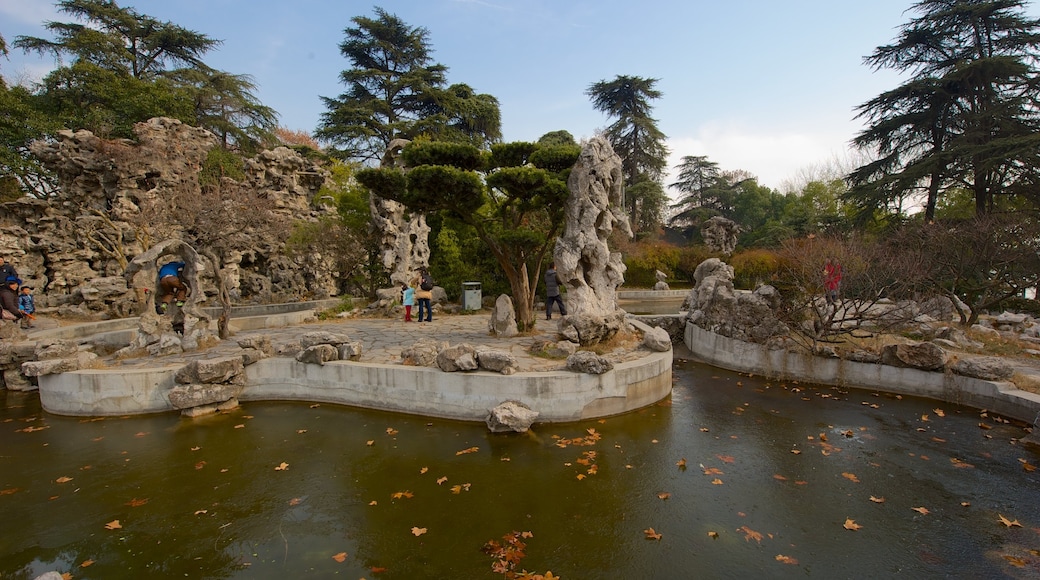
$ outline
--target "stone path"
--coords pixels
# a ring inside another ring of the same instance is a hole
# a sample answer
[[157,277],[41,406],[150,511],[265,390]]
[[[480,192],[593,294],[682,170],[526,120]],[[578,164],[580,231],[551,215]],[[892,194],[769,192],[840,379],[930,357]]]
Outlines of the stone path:
[[[202,351],[158,357],[140,357],[122,360],[105,357],[105,363],[110,368],[132,368],[180,366],[194,359],[219,357],[239,351],[236,340],[250,336],[269,335],[276,353],[282,347],[300,339],[305,333],[317,331],[328,331],[347,335],[353,340],[361,341],[364,349],[360,361],[368,363],[401,364],[401,350],[424,338],[446,341],[452,344],[466,343],[485,346],[509,352],[518,360],[520,372],[562,370],[565,361],[532,356],[528,351],[536,343],[551,340],[555,342],[557,321],[538,320],[535,333],[511,338],[501,338],[490,336],[488,329],[489,314],[485,311],[472,314],[441,314],[429,322],[405,322],[401,319],[377,318],[348,318],[331,321],[321,321],[291,326],[238,332],[229,340]],[[608,358],[616,362],[645,355],[648,351],[638,350],[634,352],[618,353]]]

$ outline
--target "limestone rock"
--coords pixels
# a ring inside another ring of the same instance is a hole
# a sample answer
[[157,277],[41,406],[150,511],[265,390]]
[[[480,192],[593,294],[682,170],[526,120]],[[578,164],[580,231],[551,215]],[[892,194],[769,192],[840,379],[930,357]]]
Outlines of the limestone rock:
[[243,365],[248,366],[268,357],[262,350],[252,348],[245,348],[240,351],[240,353]]
[[569,356],[566,361],[566,369],[576,372],[592,374],[603,374],[612,370],[614,365],[607,359],[590,351],[579,351],[574,354]]
[[205,359],[192,361],[178,370],[175,375],[175,382],[182,384],[190,384],[199,383],[208,384],[229,382],[244,372],[244,364],[241,356],[230,356],[212,359]]
[[181,412],[182,417],[192,418],[214,414],[219,412],[228,411],[239,407],[239,403],[237,397],[233,397],[226,401],[194,407],[182,409]]
[[317,331],[304,334],[301,338],[301,346],[306,349],[312,346],[323,344],[331,345],[337,347],[342,344],[348,343],[352,342],[351,338],[347,335],[324,331]]
[[527,432],[540,414],[522,402],[510,400],[502,403],[491,409],[485,421],[490,431],[494,433],[512,431],[522,433]]
[[625,328],[625,313],[621,311],[613,311],[607,314],[594,314],[590,313],[578,314],[570,314],[562,318],[558,324],[559,334],[566,339],[584,346],[592,345],[610,339]]
[[663,281],[659,281],[654,284],[653,291],[665,291],[670,290],[669,285]]
[[3,373],[4,384],[8,390],[15,391],[31,391],[38,390],[38,385],[33,383],[17,369],[5,369]]
[[443,372],[469,371],[476,370],[480,367],[476,358],[476,349],[471,345],[465,343],[447,347],[440,351],[436,358],[436,364]]
[[475,352],[479,368],[493,372],[497,372],[504,375],[511,375],[517,372],[519,368],[519,364],[516,358],[509,353],[501,350],[478,346],[475,350]]
[[339,344],[337,348],[338,352],[339,360],[346,360],[359,361],[363,351],[363,344],[359,341],[353,341]]
[[875,364],[881,362],[881,356],[878,354],[863,350],[854,350],[844,354],[844,359],[854,362],[869,363]]
[[970,339],[961,329],[947,326],[943,326],[936,331],[935,336],[938,339],[943,339],[951,341],[958,347],[979,350],[985,347],[984,343]]
[[947,361],[946,353],[939,346],[932,343],[924,342],[922,343],[898,344],[885,345],[882,349],[881,356],[881,363],[892,366],[914,368],[929,371],[938,371],[943,369]]
[[736,293],[733,287],[733,268],[716,258],[711,258],[699,264],[694,273],[696,284],[687,297],[683,307],[689,312],[688,321],[706,330],[742,341],[766,344],[778,337],[787,334],[789,328],[777,319],[774,310],[779,303],[779,295],[773,286],[761,285],[752,293]]
[[558,358],[565,358],[573,354],[577,351],[579,345],[575,342],[572,342],[568,340],[564,340],[553,343],[549,343],[549,345],[546,349],[546,354],[551,357]]
[[557,273],[567,292],[568,311],[574,314],[609,315],[617,310],[616,288],[624,282],[625,267],[620,252],[611,252],[608,241],[616,228],[624,236],[631,238],[632,232],[623,205],[623,183],[622,162],[605,137],[596,135],[586,143],[568,179],[569,196],[565,205],[565,226],[555,245],[554,256]]
[[35,360],[41,360],[74,357],[79,350],[76,342],[61,340],[48,340],[37,343],[34,354]]
[[433,366],[436,362],[438,354],[441,350],[448,347],[448,342],[424,338],[418,341],[411,346],[402,350],[402,364],[413,366]]
[[59,359],[51,359],[40,361],[31,361],[23,363],[21,369],[23,374],[28,377],[35,377],[74,371],[91,367],[95,365],[98,358],[94,353],[84,352],[79,352],[75,357]]
[[701,228],[701,233],[705,244],[710,252],[728,255],[732,254],[736,246],[741,229],[737,223],[721,216],[715,216],[705,221]]
[[329,344],[317,344],[308,347],[297,354],[295,358],[298,362],[305,363],[323,365],[327,362],[339,360],[339,352],[337,348]]
[[261,351],[266,356],[271,356],[273,353],[273,349],[271,339],[269,335],[254,335],[239,339],[237,342],[238,346],[244,349],[255,349]]
[[986,380],[1001,381],[1009,379],[1014,373],[1014,368],[1008,363],[1002,359],[995,357],[973,357],[959,359],[950,366],[950,370],[957,374]]
[[516,322],[516,315],[512,301],[508,295],[502,294],[497,299],[489,321],[489,330],[493,336],[502,337],[512,337],[519,334],[518,328]]
[[657,352],[665,352],[671,350],[672,346],[671,337],[667,331],[658,327],[654,327],[645,333],[642,344],[650,350]]
[[236,397],[241,393],[242,389],[241,385],[223,384],[211,384],[180,384],[170,389],[168,396],[171,405],[177,409],[184,409],[217,403],[224,402]]

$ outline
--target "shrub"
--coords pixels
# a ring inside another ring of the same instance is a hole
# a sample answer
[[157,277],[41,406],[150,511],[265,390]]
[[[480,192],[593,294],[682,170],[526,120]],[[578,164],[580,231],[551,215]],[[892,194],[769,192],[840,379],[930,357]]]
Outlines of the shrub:
[[653,243],[637,244],[633,247],[633,251],[625,260],[627,270],[625,274],[626,286],[652,288],[657,281],[655,273],[659,270],[673,277],[679,264],[680,254],[680,249],[672,245],[658,242]]
[[694,282],[694,274],[697,266],[705,260],[716,256],[703,245],[681,247],[679,258],[673,277],[677,279],[682,279],[688,282],[692,285]]
[[734,286],[739,288],[752,290],[762,284],[772,283],[776,279],[780,266],[779,256],[773,251],[762,249],[751,249],[734,254],[729,260],[729,264],[734,268]]
[[215,147],[208,152],[200,172],[199,179],[201,185],[215,185],[220,182],[221,178],[226,177],[240,182],[245,176],[243,159],[237,154],[222,147]]

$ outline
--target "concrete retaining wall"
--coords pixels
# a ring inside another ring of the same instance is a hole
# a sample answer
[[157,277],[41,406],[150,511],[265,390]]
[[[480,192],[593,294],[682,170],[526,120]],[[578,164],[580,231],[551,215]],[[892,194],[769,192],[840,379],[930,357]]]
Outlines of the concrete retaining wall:
[[1013,383],[989,381],[945,373],[819,357],[779,350],[770,350],[761,345],[736,340],[709,332],[687,322],[684,343],[697,357],[710,364],[732,370],[791,380],[921,396],[991,410],[1002,415],[1032,423],[1040,412],[1040,395],[1018,390]]
[[[239,401],[294,400],[332,403],[454,419],[483,421],[489,409],[506,400],[519,400],[540,413],[539,422],[573,421],[622,413],[654,403],[670,394],[672,352],[652,353],[637,360],[618,364],[613,370],[600,376],[562,371],[522,373],[507,376],[489,372],[447,373],[433,368],[340,361],[317,365],[300,363],[285,357],[265,359],[246,367],[246,386]],[[178,367],[140,371],[110,370],[86,370],[38,377],[43,409],[54,414],[103,416],[173,411],[167,395]]]

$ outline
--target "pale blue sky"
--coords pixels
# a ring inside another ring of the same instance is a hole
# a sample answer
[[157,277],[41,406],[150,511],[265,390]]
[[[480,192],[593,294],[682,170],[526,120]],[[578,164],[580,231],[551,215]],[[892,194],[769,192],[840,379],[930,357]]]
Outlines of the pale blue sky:
[[[654,103],[654,115],[669,140],[672,166],[684,155],[705,155],[725,169],[744,169],[758,176],[762,184],[777,188],[813,168],[847,156],[847,143],[863,126],[853,119],[855,106],[898,84],[899,78],[887,71],[874,73],[861,62],[875,47],[893,41],[898,27],[909,19],[910,0],[734,0],[727,2],[692,0],[386,0],[380,3],[349,0],[124,0],[119,4],[224,41],[205,58],[212,67],[254,77],[261,102],[278,110],[282,127],[313,132],[324,109],[319,96],[338,96],[343,90],[337,75],[350,65],[337,50],[352,16],[372,16],[375,4],[400,17],[409,25],[427,27],[435,61],[447,66],[449,83],[465,83],[500,100],[504,140],[534,140],[548,131],[566,129],[579,139],[592,136],[609,121],[594,109],[584,92],[591,83],[624,75],[656,78],[664,96]],[[41,25],[46,20],[66,21],[49,0],[0,0],[0,33],[10,42],[18,35],[47,36]],[[9,82],[41,76],[53,63],[12,51],[9,59],[0,61],[0,71]],[[1038,17],[1036,5],[1029,5],[1029,16]]]

